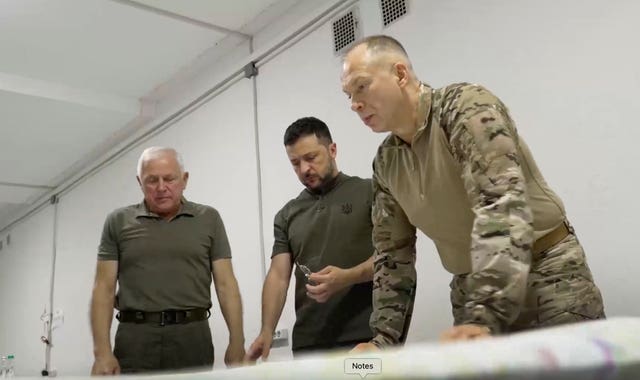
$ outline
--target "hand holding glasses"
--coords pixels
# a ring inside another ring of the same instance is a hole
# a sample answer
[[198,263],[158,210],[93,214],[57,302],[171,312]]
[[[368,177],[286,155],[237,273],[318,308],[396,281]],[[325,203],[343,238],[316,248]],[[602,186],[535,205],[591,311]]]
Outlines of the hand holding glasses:
[[309,278],[312,273],[312,271],[306,266],[301,264],[297,261],[296,260],[296,264],[298,267],[303,273],[307,281],[310,285],[314,285],[316,284],[312,282],[314,281],[310,281]]

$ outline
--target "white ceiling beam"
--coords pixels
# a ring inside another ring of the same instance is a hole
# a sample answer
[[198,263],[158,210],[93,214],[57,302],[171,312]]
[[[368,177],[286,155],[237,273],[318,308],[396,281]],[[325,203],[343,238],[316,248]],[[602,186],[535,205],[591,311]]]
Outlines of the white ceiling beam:
[[65,102],[98,109],[102,109],[126,114],[137,115],[140,111],[140,103],[138,99],[111,94],[92,91],[51,82],[4,73],[0,72],[0,91],[4,91],[24,95],[48,99]]
[[47,192],[49,190],[46,188],[32,188],[9,186],[5,186],[1,185],[0,188],[0,202],[11,203],[17,204],[20,203],[28,203],[28,201]]
[[20,183],[10,182],[0,181],[0,187],[4,186],[11,187],[29,188],[36,189],[45,189],[49,190],[54,188],[56,187],[51,186],[35,184],[30,184]]
[[251,39],[252,36],[241,32],[203,21],[172,12],[145,4],[130,0],[111,0],[111,1],[136,8],[142,10],[177,20],[208,29],[221,33],[234,35],[246,39]]

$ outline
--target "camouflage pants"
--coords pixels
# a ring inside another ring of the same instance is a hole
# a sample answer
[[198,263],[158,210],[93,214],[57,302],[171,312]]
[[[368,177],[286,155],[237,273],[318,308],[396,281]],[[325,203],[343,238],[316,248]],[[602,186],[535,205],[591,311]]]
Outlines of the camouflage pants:
[[[511,325],[504,329],[505,333],[581,321],[605,318],[603,302],[600,291],[594,283],[592,275],[587,263],[583,249],[573,232],[551,248],[535,256],[532,261],[528,281],[528,287],[525,301],[517,319]],[[455,325],[460,324],[464,317],[465,294],[464,283],[467,274],[454,276],[451,282],[451,295],[452,309]]]

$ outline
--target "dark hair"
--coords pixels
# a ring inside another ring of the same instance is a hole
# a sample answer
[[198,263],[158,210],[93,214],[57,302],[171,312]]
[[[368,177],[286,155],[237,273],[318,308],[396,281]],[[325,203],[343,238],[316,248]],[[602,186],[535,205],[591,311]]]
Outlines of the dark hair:
[[313,134],[323,143],[327,145],[333,142],[330,132],[326,124],[322,121],[314,117],[303,117],[293,122],[286,130],[284,136],[284,145],[289,146],[295,144],[299,138]]
[[357,47],[364,44],[370,52],[377,53],[383,51],[392,51],[403,54],[408,57],[406,50],[400,42],[394,38],[386,35],[372,35],[364,38],[358,41],[351,47],[347,53],[351,51]]

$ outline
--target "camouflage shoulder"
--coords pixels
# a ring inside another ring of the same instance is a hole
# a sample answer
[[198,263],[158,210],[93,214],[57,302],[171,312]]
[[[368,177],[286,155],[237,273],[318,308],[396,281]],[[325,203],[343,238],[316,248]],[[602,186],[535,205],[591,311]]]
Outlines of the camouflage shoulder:
[[453,128],[461,122],[480,112],[489,108],[497,109],[502,113],[508,114],[507,107],[503,104],[501,100],[486,88],[478,84],[468,83],[457,83],[435,90],[434,103],[439,105],[440,113],[440,126],[445,129],[446,133],[450,136]]
[[472,83],[463,82],[450,85],[437,90],[441,99],[442,106],[447,110],[464,110],[468,108],[479,107],[483,105],[488,106],[494,105],[498,103],[502,104],[498,97],[481,85]]

